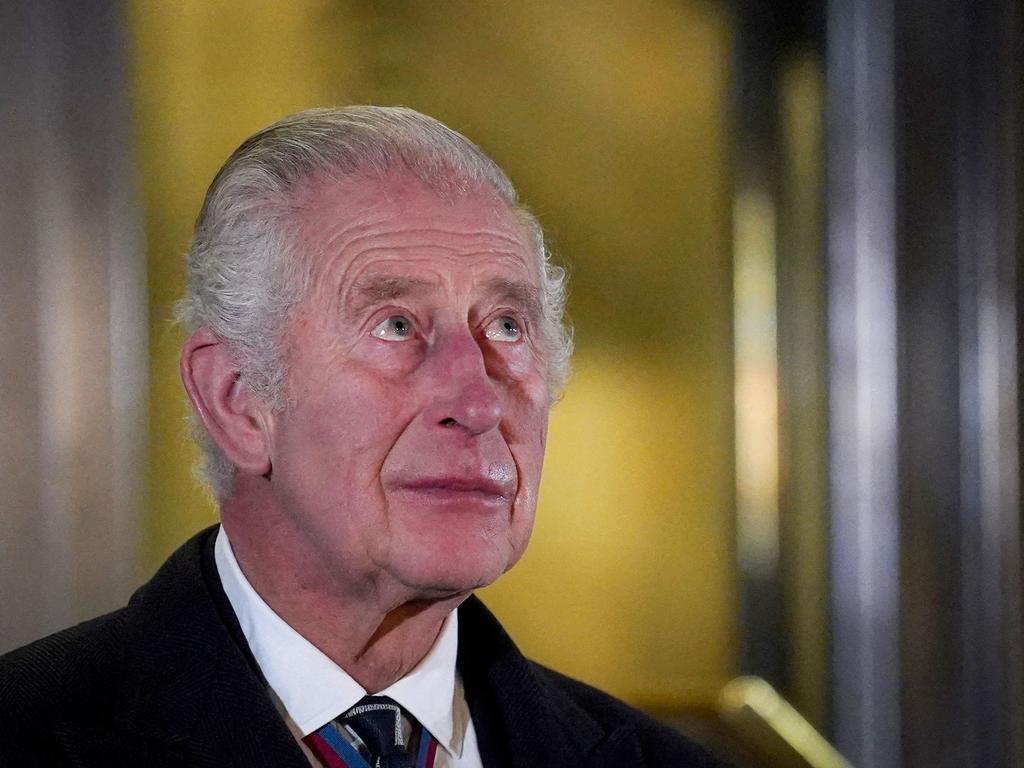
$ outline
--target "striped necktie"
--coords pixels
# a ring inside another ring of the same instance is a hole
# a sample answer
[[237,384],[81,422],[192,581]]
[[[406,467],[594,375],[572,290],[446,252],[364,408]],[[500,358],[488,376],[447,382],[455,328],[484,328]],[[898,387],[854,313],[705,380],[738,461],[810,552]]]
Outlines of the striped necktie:
[[412,718],[391,698],[367,695],[348,711],[305,738],[304,742],[326,768],[431,768],[434,763],[437,741]]

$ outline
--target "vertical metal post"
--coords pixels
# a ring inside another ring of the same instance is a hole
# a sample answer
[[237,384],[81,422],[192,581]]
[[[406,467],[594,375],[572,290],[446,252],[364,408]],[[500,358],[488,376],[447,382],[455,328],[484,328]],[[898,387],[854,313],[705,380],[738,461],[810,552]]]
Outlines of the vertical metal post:
[[827,153],[828,157],[834,717],[837,746],[858,766],[1018,767],[1024,762],[1022,656],[1019,360],[1021,115],[1021,25],[1019,4],[1006,0],[864,0],[829,4]]
[[1018,3],[976,2],[964,9],[963,36],[967,50],[960,56],[957,219],[960,256],[959,269],[960,447],[961,469],[960,511],[962,579],[959,597],[963,605],[963,632],[959,649],[963,659],[963,712],[964,766],[1024,766],[1024,612],[1021,551],[1019,326],[1022,178],[1022,83],[1024,79],[1024,48],[1021,7]]
[[0,153],[0,378],[0,575],[0,652],[123,603],[136,579],[138,519],[142,511],[146,398],[146,343],[145,262],[134,195],[132,140],[120,5],[112,0],[14,0],[0,4],[0,93],[7,129]]
[[833,597],[833,715],[837,748],[860,768],[889,768],[900,764],[899,653],[899,534],[897,468],[897,409],[896,244],[893,103],[893,42],[892,7],[889,0],[867,0],[855,3],[833,0],[828,11],[826,125],[829,289],[831,534]]

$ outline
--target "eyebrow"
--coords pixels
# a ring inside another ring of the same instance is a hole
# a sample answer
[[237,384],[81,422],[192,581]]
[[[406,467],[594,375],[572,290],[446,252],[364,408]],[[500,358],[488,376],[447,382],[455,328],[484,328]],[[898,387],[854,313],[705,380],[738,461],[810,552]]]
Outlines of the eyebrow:
[[[419,279],[399,276],[371,276],[357,281],[342,302],[347,314],[357,314],[366,307],[379,303],[429,294],[437,287],[431,282]],[[495,300],[512,305],[532,319],[538,319],[543,312],[538,289],[529,283],[505,278],[494,278],[484,283],[484,294]]]
[[373,276],[366,278],[360,279],[355,283],[343,304],[351,313],[357,313],[366,307],[377,303],[426,294],[432,290],[432,284],[426,281],[412,278],[396,276]]
[[536,287],[528,283],[504,278],[495,278],[484,283],[487,294],[512,305],[524,312],[530,319],[538,319],[542,313],[542,309],[539,291]]

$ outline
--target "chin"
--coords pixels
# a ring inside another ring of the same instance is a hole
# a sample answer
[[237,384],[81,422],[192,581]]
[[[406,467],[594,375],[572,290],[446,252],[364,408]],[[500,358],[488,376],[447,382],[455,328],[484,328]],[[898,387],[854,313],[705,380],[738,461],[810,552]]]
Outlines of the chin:
[[435,594],[449,594],[468,593],[494,582],[518,561],[529,538],[529,531],[508,524],[509,511],[484,515],[474,515],[463,512],[436,516],[420,514],[407,516],[405,526],[395,528],[388,553],[393,575],[406,586]]
[[467,595],[476,589],[487,586],[497,580],[515,562],[506,555],[499,556],[494,552],[485,553],[453,552],[399,564],[393,572],[400,582],[419,593],[423,598],[434,599],[449,597],[461,594]]

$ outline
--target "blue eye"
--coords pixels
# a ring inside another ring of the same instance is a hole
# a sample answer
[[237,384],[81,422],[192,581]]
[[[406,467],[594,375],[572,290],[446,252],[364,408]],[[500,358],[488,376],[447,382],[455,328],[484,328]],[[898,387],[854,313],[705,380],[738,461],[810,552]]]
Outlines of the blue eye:
[[489,339],[494,341],[507,342],[517,341],[521,335],[519,325],[515,318],[506,315],[497,317],[488,324],[485,329],[485,336]]
[[394,315],[389,317],[378,325],[372,330],[371,335],[384,340],[393,341],[403,341],[411,338],[412,332],[412,323],[408,318],[402,315]]

